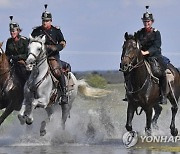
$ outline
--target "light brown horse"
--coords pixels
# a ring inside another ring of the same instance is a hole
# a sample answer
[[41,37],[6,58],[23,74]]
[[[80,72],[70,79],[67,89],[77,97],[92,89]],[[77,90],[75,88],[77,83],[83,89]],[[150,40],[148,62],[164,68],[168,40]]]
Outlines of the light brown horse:
[[[127,117],[126,127],[127,131],[132,131],[132,121],[134,116],[134,112],[137,111],[137,107],[141,107],[144,111],[146,115],[146,125],[145,130],[148,135],[152,134],[151,133],[151,127],[152,121],[155,125],[157,122],[157,120],[161,112],[162,108],[159,104],[160,98],[159,100],[160,92],[158,82],[155,81],[152,76],[148,70],[146,66],[144,57],[141,52],[140,46],[137,39],[136,39],[134,35],[130,35],[127,33],[125,33],[125,41],[123,45],[123,49],[121,57],[121,69],[124,73],[126,89],[127,97],[128,100]],[[170,127],[172,136],[177,136],[178,132],[178,131],[175,125],[175,118],[178,108],[178,101],[180,94],[180,76],[179,72],[172,64],[168,63],[167,67],[170,71],[171,72],[174,79],[173,80],[168,82],[167,91],[167,96],[172,106],[171,108],[172,112],[172,117]],[[155,114],[153,118],[152,117],[152,111],[153,107],[155,110]]]
[[13,65],[11,66],[7,57],[1,48],[2,44],[1,42],[0,49],[0,110],[5,109],[5,110],[0,117],[0,126],[6,118],[15,110],[18,111],[21,109],[23,97],[23,87],[21,83],[15,73],[15,69]]

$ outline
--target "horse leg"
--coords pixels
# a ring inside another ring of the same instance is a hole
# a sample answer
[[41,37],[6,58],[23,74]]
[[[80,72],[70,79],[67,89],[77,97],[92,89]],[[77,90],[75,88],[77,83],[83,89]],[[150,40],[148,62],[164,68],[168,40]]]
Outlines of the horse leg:
[[134,113],[136,109],[135,108],[132,104],[128,103],[127,116],[126,126],[125,126],[127,131],[132,131],[132,120],[134,116]]
[[146,116],[146,123],[145,132],[147,136],[150,136],[151,134],[151,128],[152,114],[152,108],[151,108],[147,110],[145,110]]
[[24,102],[19,112],[18,117],[19,120],[21,125],[24,125],[26,121],[24,114],[25,110],[25,106],[26,107],[24,104]]
[[13,105],[11,102],[7,107],[3,113],[0,117],[0,126],[4,121],[13,111],[14,110]]
[[53,110],[52,107],[48,107],[44,109],[46,110],[47,113],[48,117],[49,118],[47,118],[43,121],[41,123],[40,132],[40,136],[42,136],[46,135],[46,126],[48,122],[49,124],[52,114],[53,114]]
[[65,130],[65,123],[67,119],[67,118],[70,114],[70,112],[71,106],[68,104],[62,104],[61,106],[62,110],[62,114],[61,125],[63,130]]
[[158,129],[159,128],[157,124],[157,120],[158,120],[160,113],[161,115],[162,107],[158,104],[157,104],[152,108],[154,108],[155,114],[152,119],[152,125],[154,129]]
[[[24,117],[27,125],[31,125],[33,122],[33,110],[34,110],[36,106],[33,105],[33,103],[30,103],[33,101],[28,101],[28,104],[26,101],[27,104],[25,106]],[[34,98],[33,102],[36,101]]]
[[178,110],[178,108],[177,104],[174,104],[171,108],[172,114],[171,125],[170,123],[171,135],[173,136],[177,136],[178,132],[178,130],[175,126],[175,117]]
[[168,98],[172,106],[171,108],[172,114],[171,125],[170,123],[171,135],[173,136],[177,136],[178,134],[178,130],[175,126],[175,117],[177,113],[178,109],[178,104],[179,94],[179,90],[175,88],[179,88],[177,87],[173,84],[169,82],[170,90],[170,94],[169,92]]

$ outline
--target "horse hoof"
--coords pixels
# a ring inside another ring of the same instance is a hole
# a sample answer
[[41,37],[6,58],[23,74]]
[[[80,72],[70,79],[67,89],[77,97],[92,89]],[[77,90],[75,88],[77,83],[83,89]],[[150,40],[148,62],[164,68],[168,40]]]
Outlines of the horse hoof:
[[176,127],[175,129],[171,129],[171,135],[173,136],[177,136],[178,134],[178,129]]
[[31,125],[33,122],[33,120],[31,118],[27,117],[26,119],[26,123],[27,125]]
[[130,126],[126,125],[126,130],[128,131],[132,131],[132,126]]
[[41,132],[40,130],[40,136],[45,136],[46,134],[46,130],[42,130]]
[[146,128],[145,127],[145,132],[147,136],[151,136],[151,129],[149,128],[150,129]]
[[18,118],[20,122],[21,125],[24,125],[26,121],[24,116],[23,116],[19,114],[18,113]]

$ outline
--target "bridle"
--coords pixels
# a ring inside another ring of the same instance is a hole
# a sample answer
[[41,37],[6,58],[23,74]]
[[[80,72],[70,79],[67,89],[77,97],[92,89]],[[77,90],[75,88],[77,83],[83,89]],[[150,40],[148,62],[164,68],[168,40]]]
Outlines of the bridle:
[[[136,47],[135,45],[133,50],[132,47],[128,50],[124,48],[126,48],[125,45],[126,47],[125,43],[126,43],[125,41],[123,47],[124,55],[122,55],[121,60],[125,59],[123,58],[128,58],[130,61],[127,65],[123,67],[121,64],[120,72],[121,71],[127,74],[128,74],[133,70],[137,68],[139,68],[144,65],[145,65],[144,58],[139,59],[138,53],[139,55],[140,53],[138,52],[141,52],[141,50],[138,46],[138,42],[136,42]],[[126,84],[125,87],[126,91],[130,94],[133,94],[139,92],[145,87],[149,80],[149,77],[147,77],[143,83],[141,87],[140,87],[136,90],[130,90]],[[135,55],[132,57],[129,56],[130,51],[131,52],[135,52]],[[131,39],[129,40],[133,40],[133,41],[135,40]]]
[[35,53],[29,52],[28,56],[31,55],[35,58],[35,61],[30,63],[32,64],[31,65],[35,66],[39,66],[47,59],[47,55],[46,52],[43,52],[43,47],[44,49],[43,44],[43,43],[37,40],[33,40],[29,43],[36,42],[37,42],[41,44],[41,46],[40,51],[38,55],[33,54]]
[[[40,51],[38,55],[33,54],[35,53],[29,52],[28,56],[31,55],[35,58],[35,61],[32,63],[30,64],[34,66],[33,67],[37,68],[44,63],[47,59],[48,55],[47,55],[45,51],[44,53],[43,47],[44,49],[44,44],[40,41],[36,40],[32,40],[31,43],[33,42],[37,42],[41,44],[41,46]],[[42,79],[37,82],[33,87],[27,87],[31,90],[29,91],[34,91],[32,92],[36,91],[36,90],[42,83],[47,77],[49,74],[50,72],[48,67],[46,74],[42,77]]]
[[[127,42],[124,42],[123,49],[124,52],[125,50],[125,54],[121,57],[121,60],[125,59],[123,58],[127,58],[131,61],[129,63],[122,68],[122,64],[120,70],[120,71],[125,72],[131,72],[133,69],[138,68],[144,65],[144,59],[139,60],[138,55],[139,51],[140,52],[139,44],[140,43],[136,42],[136,47],[134,46],[135,47],[134,50],[132,48],[129,50],[133,50],[134,53],[135,51],[135,56],[131,57],[129,55],[130,51],[125,49],[125,43]],[[131,38],[130,40],[132,40]]]

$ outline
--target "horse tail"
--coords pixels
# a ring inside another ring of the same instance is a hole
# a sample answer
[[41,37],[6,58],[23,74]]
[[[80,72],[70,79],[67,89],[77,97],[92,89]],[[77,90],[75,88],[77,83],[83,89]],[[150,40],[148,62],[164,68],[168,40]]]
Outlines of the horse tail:
[[136,108],[136,113],[137,115],[141,115],[141,114],[143,110],[142,106],[141,109],[139,113],[138,114],[138,110]]
[[89,85],[88,84],[84,79],[80,79],[82,80],[77,80],[78,84],[78,91],[85,96],[89,97],[98,98],[106,96],[110,93],[112,92],[104,89],[96,88],[92,87]]

